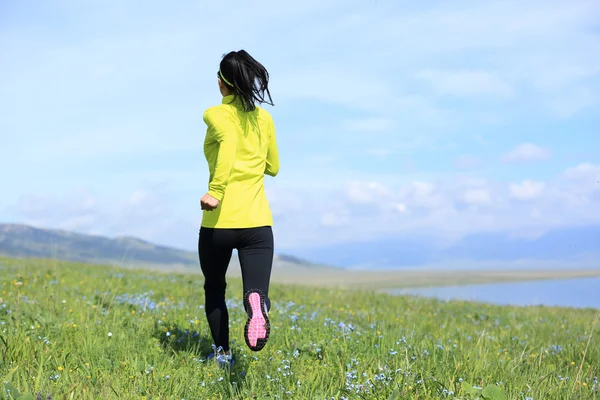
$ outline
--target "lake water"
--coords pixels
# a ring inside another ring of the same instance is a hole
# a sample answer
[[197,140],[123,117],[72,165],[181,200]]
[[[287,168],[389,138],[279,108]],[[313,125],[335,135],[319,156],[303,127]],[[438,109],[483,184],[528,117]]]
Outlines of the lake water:
[[600,308],[600,277],[594,278],[583,278],[559,280],[553,280],[472,285],[445,287],[411,288],[390,290],[391,294],[406,295],[414,295],[428,297],[433,297],[444,300],[458,299],[505,305],[516,305],[521,306],[538,305],[583,308]]

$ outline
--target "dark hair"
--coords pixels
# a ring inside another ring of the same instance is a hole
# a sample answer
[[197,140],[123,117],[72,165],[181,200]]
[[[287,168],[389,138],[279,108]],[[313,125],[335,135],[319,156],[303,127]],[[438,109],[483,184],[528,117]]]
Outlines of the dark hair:
[[[219,74],[221,79],[235,97],[241,98],[243,105],[244,111],[253,111],[256,107],[256,102],[274,105],[268,88],[269,74],[265,67],[244,50],[234,51],[224,55],[220,65],[220,69]],[[269,100],[265,100],[265,91]]]

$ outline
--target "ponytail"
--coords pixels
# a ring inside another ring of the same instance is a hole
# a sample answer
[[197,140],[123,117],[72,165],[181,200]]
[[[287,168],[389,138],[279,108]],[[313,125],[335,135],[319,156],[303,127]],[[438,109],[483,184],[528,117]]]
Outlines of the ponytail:
[[[268,88],[269,74],[265,67],[244,50],[233,51],[225,55],[220,64],[219,75],[222,81],[236,98],[241,98],[244,111],[253,111],[256,107],[256,103],[264,103],[274,105]],[[265,100],[265,91],[269,99]]]

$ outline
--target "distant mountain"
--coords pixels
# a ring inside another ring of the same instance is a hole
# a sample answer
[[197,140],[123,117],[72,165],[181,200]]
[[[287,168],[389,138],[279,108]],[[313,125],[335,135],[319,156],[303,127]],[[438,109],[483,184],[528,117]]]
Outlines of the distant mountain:
[[600,226],[580,226],[553,230],[536,238],[516,238],[504,233],[482,233],[469,235],[446,247],[434,238],[421,235],[398,236],[370,242],[348,243],[305,250],[299,254],[314,261],[347,268],[360,269],[410,268],[419,267],[446,268],[549,268],[561,268],[600,267]]
[[[480,270],[522,268],[528,269],[579,268],[600,268],[600,226],[585,226],[551,231],[537,238],[517,238],[501,233],[484,233],[470,235],[447,247],[432,237],[418,235],[392,237],[371,242],[349,243],[297,251],[292,254],[276,254],[273,265],[273,277],[291,280],[299,279],[307,275],[315,276],[319,273],[336,273],[350,269],[372,270],[417,268],[426,269],[476,269]],[[124,266],[157,267],[171,269],[199,270],[199,265],[196,252],[158,245],[133,237],[123,237],[111,238],[53,229],[44,229],[18,224],[0,224],[0,255],[15,257],[33,257]],[[239,262],[234,254],[228,274],[239,275]],[[342,268],[333,268],[326,265],[333,265]]]
[[[133,237],[123,237],[111,238],[100,236],[77,233],[69,231],[53,229],[45,229],[19,224],[0,224],[0,255],[19,258],[25,257],[50,258],[69,261],[115,265],[153,265],[167,267],[199,268],[197,253],[165,246],[158,245]],[[283,267],[289,268],[313,268],[317,266],[305,260],[293,256],[283,255],[276,255],[274,264],[275,268]]]
[[514,238],[505,234],[497,233],[470,235],[464,238],[458,243],[443,252],[449,257],[468,257],[478,260],[493,259],[502,261],[526,258],[534,258],[542,260],[563,260],[585,255],[594,256],[600,262],[600,226],[582,226],[557,229],[550,231],[539,237],[530,239]]
[[97,263],[120,264],[123,260],[127,263],[148,263],[166,265],[178,265],[185,266],[198,264],[197,255],[191,252],[158,245],[132,237],[107,238],[102,236],[88,235],[62,230],[36,228],[31,226],[14,224],[0,224],[0,254],[15,257],[25,257],[54,258],[62,260]]

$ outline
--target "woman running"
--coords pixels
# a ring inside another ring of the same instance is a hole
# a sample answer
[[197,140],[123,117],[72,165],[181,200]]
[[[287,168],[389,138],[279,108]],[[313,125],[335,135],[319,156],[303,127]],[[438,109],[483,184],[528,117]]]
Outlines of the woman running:
[[[198,243],[199,259],[204,278],[205,310],[214,343],[215,352],[208,357],[216,358],[220,365],[232,365],[233,361],[229,345],[229,319],[225,300],[226,284],[226,272],[234,249],[237,249],[242,275],[245,307],[248,317],[244,332],[245,340],[250,350],[259,351],[264,347],[269,337],[270,325],[267,313],[270,308],[268,293],[274,252],[273,223],[271,211],[264,191],[264,175],[276,176],[279,169],[279,159],[274,124],[270,113],[255,103],[273,104],[268,87],[269,74],[263,65],[250,56],[245,50],[229,52],[222,59],[218,73],[218,83],[222,98],[221,104],[207,109],[203,116],[207,129],[204,145],[204,152],[209,168],[208,192],[201,199],[203,214]],[[264,97],[266,91],[268,102]]]

